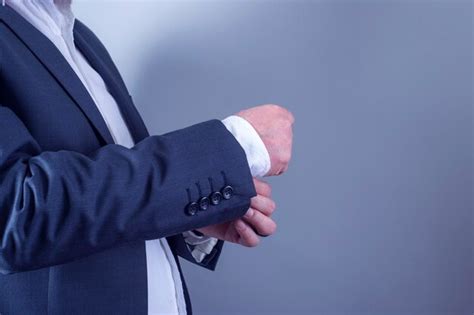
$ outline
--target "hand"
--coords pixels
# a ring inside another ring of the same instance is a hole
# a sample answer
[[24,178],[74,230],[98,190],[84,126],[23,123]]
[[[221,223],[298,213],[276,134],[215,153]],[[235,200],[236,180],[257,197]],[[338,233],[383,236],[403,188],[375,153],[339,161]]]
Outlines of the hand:
[[286,109],[277,105],[262,105],[238,112],[236,115],[246,119],[252,125],[259,135],[266,147],[270,157],[271,167],[266,176],[279,175],[285,172],[288,168],[289,162],[291,158],[292,144],[292,126],[294,122],[294,116]]
[[252,197],[250,207],[244,216],[235,220],[208,226],[203,228],[195,229],[206,235],[218,238],[219,239],[235,243],[248,247],[253,247],[259,245],[260,239],[257,233],[267,236],[273,234],[276,230],[276,223],[270,217],[276,207],[275,203],[271,198],[271,189],[270,185],[263,181],[254,178],[254,183],[258,196]]

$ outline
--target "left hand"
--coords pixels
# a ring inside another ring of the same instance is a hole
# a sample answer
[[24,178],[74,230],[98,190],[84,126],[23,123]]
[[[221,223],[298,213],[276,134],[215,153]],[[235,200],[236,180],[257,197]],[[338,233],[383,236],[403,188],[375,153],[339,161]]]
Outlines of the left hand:
[[222,240],[239,244],[248,247],[254,247],[258,245],[260,241],[259,235],[256,232],[262,235],[267,236],[273,234],[276,230],[276,224],[270,217],[276,207],[275,203],[271,198],[271,188],[269,184],[261,180],[254,178],[253,180],[258,195],[251,199],[250,207],[243,217],[231,221],[203,227],[196,230],[208,236],[215,237]]

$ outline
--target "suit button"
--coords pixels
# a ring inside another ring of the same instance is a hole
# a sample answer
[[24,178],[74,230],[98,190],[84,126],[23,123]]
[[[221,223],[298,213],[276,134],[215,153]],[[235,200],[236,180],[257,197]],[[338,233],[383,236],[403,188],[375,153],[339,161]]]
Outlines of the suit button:
[[217,205],[221,202],[222,198],[223,198],[221,193],[218,191],[211,193],[210,199],[212,204],[213,205]]
[[209,208],[210,202],[210,201],[208,197],[202,197],[201,199],[200,197],[199,204],[199,208],[202,210],[207,210],[208,206]]
[[191,216],[195,215],[197,212],[199,207],[197,202],[192,202],[187,205],[186,210],[187,214]]
[[223,198],[227,200],[231,198],[233,195],[233,187],[229,185],[226,185],[221,191]]

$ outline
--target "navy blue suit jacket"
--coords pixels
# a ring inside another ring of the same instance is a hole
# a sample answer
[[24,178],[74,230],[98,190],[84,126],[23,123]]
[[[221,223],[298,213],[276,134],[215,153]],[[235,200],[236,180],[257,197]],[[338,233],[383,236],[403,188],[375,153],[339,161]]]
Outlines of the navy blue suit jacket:
[[[97,108],[84,86],[61,54],[48,39],[8,6],[0,8],[0,314],[147,314],[147,275],[145,251],[145,240],[167,237],[179,267],[178,255],[213,271],[224,242],[220,240],[215,249],[203,263],[196,263],[186,247],[181,232],[234,219],[243,215],[249,206],[250,198],[256,194],[243,149],[220,121],[214,119],[162,135],[149,135],[117,69],[107,51],[95,35],[81,21],[76,21],[74,31],[75,43],[102,78],[117,102],[136,143],[131,150],[115,144]],[[234,187],[233,197],[194,215],[187,215],[186,205],[227,185]],[[188,313],[192,312],[185,282],[182,276]]]

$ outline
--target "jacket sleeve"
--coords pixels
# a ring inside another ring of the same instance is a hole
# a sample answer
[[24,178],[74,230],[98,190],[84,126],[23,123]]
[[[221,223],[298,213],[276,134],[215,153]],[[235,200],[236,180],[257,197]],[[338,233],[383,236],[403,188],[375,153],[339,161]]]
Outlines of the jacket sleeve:
[[[219,120],[211,120],[169,133],[147,137],[130,149],[114,144],[109,144],[87,155],[71,151],[43,151],[22,122],[9,108],[0,105],[0,272],[5,274],[31,270],[67,262],[89,255],[125,242],[161,238],[208,225],[232,220],[243,215],[248,208],[251,198],[256,194],[244,151],[232,135]],[[186,210],[189,203],[226,185],[233,187],[233,197],[190,216]]]

